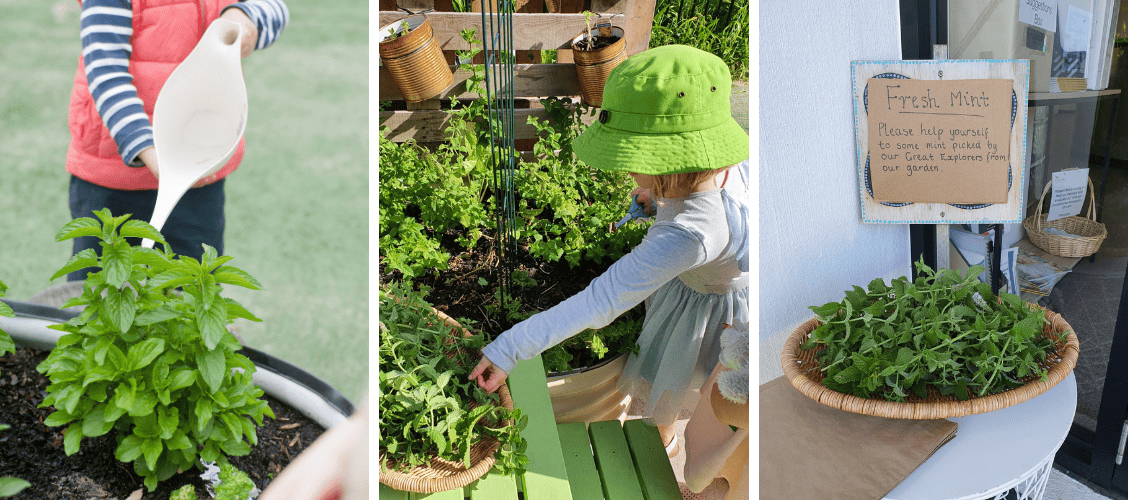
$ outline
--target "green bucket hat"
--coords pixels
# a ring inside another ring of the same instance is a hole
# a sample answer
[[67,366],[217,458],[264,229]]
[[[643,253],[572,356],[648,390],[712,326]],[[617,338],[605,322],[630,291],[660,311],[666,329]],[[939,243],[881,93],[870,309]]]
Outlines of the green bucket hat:
[[657,175],[711,170],[739,163],[749,157],[749,136],[732,117],[730,111],[731,77],[726,64],[717,56],[689,46],[669,45],[654,48],[629,57],[611,71],[605,84],[599,120],[586,129],[573,143],[574,152],[581,161],[599,169]]

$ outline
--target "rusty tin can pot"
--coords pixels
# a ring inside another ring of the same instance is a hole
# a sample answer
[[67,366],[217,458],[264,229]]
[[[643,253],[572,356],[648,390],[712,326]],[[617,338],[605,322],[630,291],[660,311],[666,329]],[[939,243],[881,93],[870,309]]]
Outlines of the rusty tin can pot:
[[[409,102],[423,101],[437,96],[453,82],[453,74],[443,55],[429,22],[421,14],[407,17],[380,30],[379,52],[381,64],[387,68],[405,100]],[[401,33],[406,29],[406,34],[391,38],[395,34]]]

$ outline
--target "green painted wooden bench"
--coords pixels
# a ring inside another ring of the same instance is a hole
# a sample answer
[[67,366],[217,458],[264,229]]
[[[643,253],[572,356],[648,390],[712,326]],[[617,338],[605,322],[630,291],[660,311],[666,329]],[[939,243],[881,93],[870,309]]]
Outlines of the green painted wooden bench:
[[464,488],[443,492],[425,494],[396,491],[380,483],[379,498],[382,500],[569,500],[678,500],[682,498],[675,476],[656,428],[639,420],[595,422],[585,427],[584,423],[555,424],[542,363],[539,357],[520,362],[507,379],[513,400],[529,417],[528,427],[521,433],[528,442],[527,455],[530,461],[523,477],[505,476],[492,472]]

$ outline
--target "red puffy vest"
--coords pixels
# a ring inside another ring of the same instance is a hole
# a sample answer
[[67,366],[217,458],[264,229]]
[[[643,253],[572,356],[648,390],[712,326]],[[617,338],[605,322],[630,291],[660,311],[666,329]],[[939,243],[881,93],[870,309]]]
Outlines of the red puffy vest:
[[[133,30],[129,71],[134,77],[133,82],[151,122],[154,106],[163,84],[178,64],[188,56],[212,21],[218,18],[223,8],[231,4],[233,0],[132,0]],[[80,54],[69,106],[69,124],[71,140],[67,153],[66,168],[72,175],[104,187],[122,190],[158,189],[158,181],[146,167],[130,167],[122,161],[117,146],[97,111],[85,76],[83,59]],[[217,179],[225,177],[239,165],[244,153],[244,141],[240,140],[234,155],[218,173]]]

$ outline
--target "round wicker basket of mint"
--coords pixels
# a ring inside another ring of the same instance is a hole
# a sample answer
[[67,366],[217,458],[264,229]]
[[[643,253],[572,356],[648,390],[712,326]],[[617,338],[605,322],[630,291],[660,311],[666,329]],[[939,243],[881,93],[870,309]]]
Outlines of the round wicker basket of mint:
[[846,292],[843,300],[809,308],[817,315],[796,329],[784,343],[782,359],[784,373],[795,388],[818,403],[849,412],[895,419],[939,419],[984,413],[1019,404],[1048,390],[1069,375],[1079,357],[1079,340],[1068,323],[1059,315],[1005,292],[993,295],[990,286],[977,279],[986,269],[974,265],[963,274],[949,269],[935,270],[917,261],[918,276],[914,281],[902,276],[888,284],[877,278],[864,289],[858,286]]

